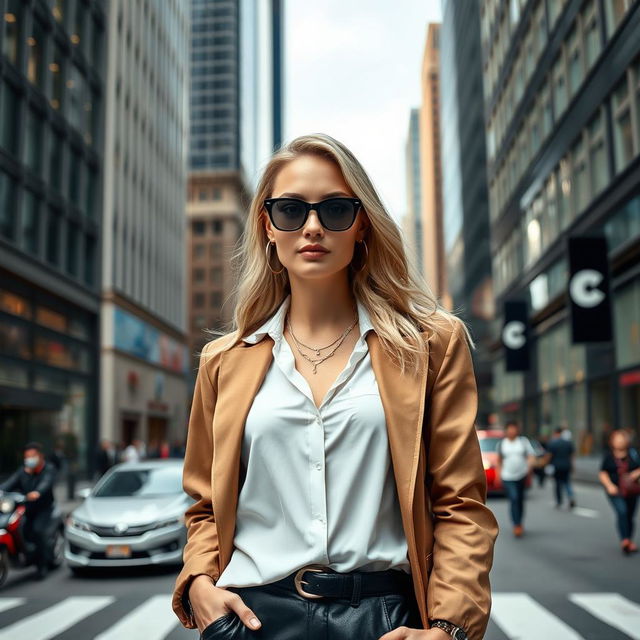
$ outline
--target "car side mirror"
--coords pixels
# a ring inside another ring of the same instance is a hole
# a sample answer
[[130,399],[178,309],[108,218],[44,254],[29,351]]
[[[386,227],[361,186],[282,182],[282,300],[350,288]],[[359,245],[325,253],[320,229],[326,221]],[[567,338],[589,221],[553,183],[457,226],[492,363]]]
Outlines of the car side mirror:
[[86,499],[91,493],[91,488],[87,487],[86,488],[82,488],[77,491],[77,496],[82,499]]

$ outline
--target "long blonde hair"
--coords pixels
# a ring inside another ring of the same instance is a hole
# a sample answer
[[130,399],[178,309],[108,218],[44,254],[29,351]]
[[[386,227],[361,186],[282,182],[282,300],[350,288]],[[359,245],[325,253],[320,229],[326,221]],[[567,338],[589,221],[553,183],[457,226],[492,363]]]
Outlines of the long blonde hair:
[[277,175],[284,166],[301,155],[315,155],[334,162],[340,169],[345,181],[362,204],[370,223],[365,239],[369,250],[365,267],[359,272],[349,268],[351,286],[354,295],[366,308],[383,347],[404,372],[408,368],[417,373],[426,357],[423,330],[429,339],[437,327],[461,323],[471,346],[475,346],[467,328],[457,316],[442,307],[427,283],[406,255],[399,227],[388,213],[363,167],[347,147],[327,134],[316,133],[298,137],[275,152],[265,167],[250,205],[244,231],[231,259],[236,284],[230,298],[236,301],[231,325],[227,331],[205,330],[215,338],[228,333],[230,338],[221,350],[226,351],[234,346],[273,315],[290,291],[287,269],[275,275],[268,266],[265,249],[269,240],[261,216],[264,199],[271,197]]

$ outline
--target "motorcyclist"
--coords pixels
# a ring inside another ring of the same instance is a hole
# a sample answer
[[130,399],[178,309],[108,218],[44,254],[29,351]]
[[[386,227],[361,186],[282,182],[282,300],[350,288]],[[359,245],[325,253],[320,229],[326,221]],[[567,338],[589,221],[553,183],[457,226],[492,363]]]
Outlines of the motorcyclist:
[[23,447],[24,465],[13,473],[9,478],[0,484],[0,491],[16,491],[26,496],[23,536],[35,545],[34,557],[37,570],[37,578],[42,579],[47,575],[51,559],[52,550],[49,538],[54,502],[53,488],[56,475],[55,466],[45,461],[42,444],[35,442],[30,442]]

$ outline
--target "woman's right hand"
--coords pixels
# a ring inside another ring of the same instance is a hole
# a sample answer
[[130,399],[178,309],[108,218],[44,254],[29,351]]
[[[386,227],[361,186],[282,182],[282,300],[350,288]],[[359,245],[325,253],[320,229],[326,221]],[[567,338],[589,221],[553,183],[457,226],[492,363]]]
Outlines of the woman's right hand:
[[206,575],[199,575],[194,578],[189,588],[188,596],[192,607],[195,621],[201,635],[205,628],[221,617],[233,610],[245,625],[253,630],[260,628],[261,623],[251,609],[245,605],[241,597],[237,594],[229,591],[223,587],[216,587],[210,577]]
[[618,486],[614,484],[610,484],[610,485],[606,487],[606,490],[609,495],[614,496],[618,495],[619,494],[619,490]]

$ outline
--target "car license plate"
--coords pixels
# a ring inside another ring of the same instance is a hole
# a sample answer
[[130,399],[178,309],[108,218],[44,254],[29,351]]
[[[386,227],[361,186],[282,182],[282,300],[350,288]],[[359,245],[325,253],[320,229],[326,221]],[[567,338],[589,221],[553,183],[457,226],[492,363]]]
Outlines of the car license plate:
[[106,556],[109,558],[127,558],[131,557],[131,547],[128,545],[109,545],[106,549]]

